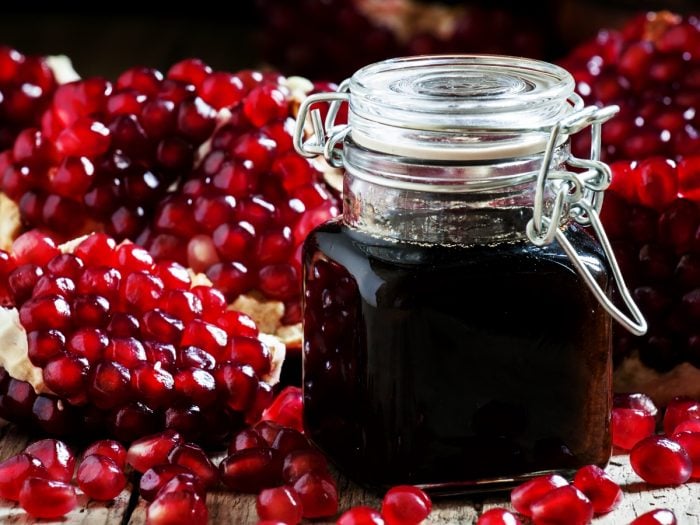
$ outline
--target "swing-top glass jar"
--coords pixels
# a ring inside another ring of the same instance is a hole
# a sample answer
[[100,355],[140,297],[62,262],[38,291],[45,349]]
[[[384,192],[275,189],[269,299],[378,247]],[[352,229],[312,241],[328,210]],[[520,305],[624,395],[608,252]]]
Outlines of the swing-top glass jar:
[[[586,464],[605,465],[610,455],[611,353],[611,315],[637,334],[647,326],[623,284],[596,214],[611,171],[598,158],[601,125],[617,108],[583,108],[573,89],[573,78],[560,67],[534,60],[492,56],[445,56],[397,59],[366,66],[342,85],[339,93],[314,95],[301,106],[294,146],[305,156],[323,153],[331,163],[345,167],[342,217],[319,227],[308,238],[303,251],[304,277],[304,424],[309,437],[353,480],[377,488],[405,482],[448,493],[501,486],[547,470],[569,471]],[[571,158],[568,136],[591,125],[592,159]],[[624,316],[606,296],[614,276],[634,319]],[[349,102],[348,125],[333,125],[340,104]],[[332,101],[324,124],[316,106]],[[598,240],[584,231],[582,225],[592,225]],[[304,142],[304,125],[315,133]]]

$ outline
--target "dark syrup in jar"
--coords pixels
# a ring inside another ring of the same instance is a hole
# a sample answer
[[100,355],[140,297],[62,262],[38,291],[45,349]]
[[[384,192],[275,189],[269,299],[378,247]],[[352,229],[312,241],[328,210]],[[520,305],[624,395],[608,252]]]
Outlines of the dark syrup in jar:
[[[304,415],[307,434],[349,477],[366,486],[384,487],[400,483],[434,485],[442,491],[502,478],[521,478],[539,471],[573,469],[586,464],[606,465],[611,451],[609,428],[611,367],[609,318],[556,244],[540,249],[526,241],[488,246],[457,246],[421,245],[374,238],[336,222],[321,226],[310,235],[305,246],[304,363]],[[603,289],[608,287],[606,270],[599,248],[581,228],[571,226],[567,233]]]

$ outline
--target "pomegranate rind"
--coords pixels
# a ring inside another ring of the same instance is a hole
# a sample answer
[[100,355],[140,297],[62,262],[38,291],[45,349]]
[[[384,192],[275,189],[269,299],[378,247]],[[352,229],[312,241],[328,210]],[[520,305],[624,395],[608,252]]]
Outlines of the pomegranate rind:
[[4,193],[0,192],[0,249],[7,251],[11,249],[13,241],[21,232],[22,227],[21,223],[20,212],[18,205],[8,197]]

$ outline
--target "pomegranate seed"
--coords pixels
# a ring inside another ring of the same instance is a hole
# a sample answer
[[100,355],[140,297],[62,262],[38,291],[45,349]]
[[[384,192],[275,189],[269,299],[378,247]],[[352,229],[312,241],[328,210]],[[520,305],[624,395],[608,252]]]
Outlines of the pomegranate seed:
[[260,519],[273,520],[278,520],[291,525],[295,525],[301,522],[302,516],[302,503],[300,498],[292,488],[287,486],[281,486],[262,490],[258,495],[256,501],[256,507],[258,515]]
[[515,510],[519,513],[529,517],[532,516],[531,505],[537,501],[545,495],[557,488],[568,485],[568,482],[562,477],[558,475],[546,475],[534,478],[516,487],[511,493],[511,502]]
[[282,456],[286,456],[291,452],[310,448],[310,444],[303,434],[292,428],[282,428],[276,437],[272,445],[272,448],[278,450]]
[[112,408],[120,405],[128,401],[131,395],[131,376],[128,369],[122,365],[112,361],[104,360],[96,365],[92,370],[88,378],[88,394],[92,403],[97,407],[103,409]]
[[384,521],[380,513],[370,507],[362,506],[354,507],[343,513],[337,521],[335,525],[384,525]]
[[164,432],[142,438],[132,443],[127,452],[127,462],[137,471],[141,473],[158,464],[166,463],[169,455],[172,450],[182,442],[181,436],[176,432],[172,430],[167,430]]
[[268,446],[268,444],[255,429],[246,428],[242,430],[234,437],[229,446],[228,451],[229,455],[235,452],[251,448],[264,447]]
[[20,490],[25,480],[30,477],[42,477],[47,478],[50,476],[39,459],[22,452],[21,454],[11,457],[0,463],[0,498],[18,501]]
[[626,450],[632,449],[638,442],[654,433],[656,424],[653,416],[639,409],[625,408],[613,408],[612,415],[611,428],[613,444],[616,446]]
[[203,499],[194,490],[183,490],[181,491],[171,491],[159,494],[153,502],[149,506],[147,512],[147,522],[151,525],[206,525],[208,518],[208,511]]
[[530,509],[534,523],[543,523],[581,525],[585,525],[591,522],[594,513],[592,504],[584,494],[574,486],[569,485],[556,488],[535,501],[531,504]]
[[44,439],[31,444],[25,449],[25,453],[39,460],[46,469],[50,478],[58,481],[69,482],[73,476],[75,465],[75,457],[73,454],[63,442],[55,439]]
[[227,404],[231,408],[235,410],[245,410],[252,404],[258,381],[251,366],[242,366],[230,363],[222,363],[216,370],[214,375]]
[[100,455],[111,459],[117,466],[119,468],[123,470],[126,464],[126,456],[127,452],[123,445],[114,440],[106,439],[104,440],[100,440],[95,442],[85,449],[82,457],[86,457],[92,455]]
[[[325,478],[312,473],[307,473],[297,480],[294,484],[293,488],[301,500],[304,518],[318,518],[331,516],[336,514],[338,510],[338,499],[337,490],[334,483]],[[387,515],[383,510],[382,514],[388,525]]]
[[215,486],[218,482],[219,476],[219,472],[209,459],[205,452],[199,446],[189,443],[184,443],[178,445],[169,452],[168,457],[169,463],[182,466],[191,470],[201,481],[205,488],[210,488]]
[[[681,447],[686,450],[691,460],[693,466],[691,474],[691,479],[696,479],[700,478],[700,432],[696,431],[690,432],[680,430],[674,434],[673,439],[678,442]],[[678,428],[682,427],[682,423]]]
[[630,462],[634,471],[646,482],[653,485],[680,485],[689,479],[692,472],[692,462],[687,452],[675,441],[659,436],[651,436],[638,443],[630,453]]
[[676,525],[677,521],[675,515],[671,510],[663,509],[655,509],[644,514],[638,517],[629,524],[632,525]]
[[147,501],[152,501],[161,489],[171,480],[179,475],[184,476],[181,481],[189,481],[200,486],[198,493],[203,497],[206,495],[205,490],[197,478],[190,469],[180,465],[166,464],[162,464],[153,466],[143,473],[140,480],[139,487],[139,494]]
[[221,480],[228,487],[238,492],[251,493],[256,493],[263,489],[280,485],[281,479],[282,461],[277,451],[266,447],[259,447],[238,451],[226,457],[219,466]]
[[[234,362],[250,364],[257,376],[263,376],[270,372],[270,353],[266,344],[254,337],[233,336],[230,340],[226,352],[227,358]],[[236,311],[231,313],[237,314]]]
[[12,251],[19,264],[25,264],[29,263],[41,266],[45,265],[54,257],[60,253],[54,241],[49,237],[36,230],[32,230],[22,234],[15,239],[12,244]]
[[58,356],[65,350],[65,337],[60,331],[54,330],[46,331],[33,331],[28,334],[28,357],[35,366],[41,367],[46,365],[49,361]]
[[280,425],[293,428],[303,433],[302,410],[303,401],[301,389],[293,386],[289,386],[282,390],[278,395],[273,403],[263,412],[263,420],[270,420]]
[[63,482],[34,477],[30,477],[25,480],[19,493],[19,502],[21,507],[30,515],[37,518],[58,518],[65,515],[77,506],[77,499],[74,488],[70,485]]
[[120,494],[126,485],[127,480],[121,468],[110,458],[98,454],[85,456],[77,470],[77,479],[78,485],[83,492],[91,498],[96,500],[107,501],[112,500]]
[[652,400],[647,395],[640,393],[633,393],[629,394],[615,394],[613,400],[613,408],[624,408],[641,410],[656,418],[658,414],[658,409]]
[[495,508],[482,513],[475,525],[521,525],[521,521],[512,513],[505,509]]
[[664,432],[668,435],[672,435],[679,424],[689,420],[696,420],[700,419],[700,402],[689,398],[675,398],[667,405],[663,420]]
[[290,452],[284,459],[282,474],[286,483],[292,484],[296,482],[299,478],[308,473],[312,473],[320,475],[328,475],[328,464],[325,456],[318,451],[313,449],[303,449]]
[[622,493],[620,487],[606,474],[604,470],[595,465],[588,465],[578,470],[574,478],[573,485],[581,491],[591,502],[593,509],[596,514],[600,514],[609,512],[618,506],[622,499]]
[[[418,524],[425,520],[430,513],[432,508],[432,504],[430,498],[422,490],[412,486],[404,485],[391,488],[385,495],[382,504],[382,515],[387,525],[405,525]],[[297,483],[301,482],[302,477]]]
[[206,490],[199,479],[194,474],[190,476],[190,475],[177,474],[171,479],[163,485],[156,495],[156,497],[169,492],[192,491],[196,492],[202,499],[206,499]]

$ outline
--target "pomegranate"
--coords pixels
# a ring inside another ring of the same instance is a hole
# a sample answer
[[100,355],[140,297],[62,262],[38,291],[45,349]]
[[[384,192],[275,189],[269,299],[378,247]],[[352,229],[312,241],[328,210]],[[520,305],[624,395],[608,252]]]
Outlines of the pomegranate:
[[256,501],[256,507],[259,519],[278,520],[291,525],[296,525],[301,521],[303,512],[301,499],[291,487],[285,486],[263,489],[258,495]]
[[630,525],[676,525],[677,523],[676,517],[672,511],[667,509],[655,509],[644,514],[635,519]]
[[[33,245],[37,250],[25,249],[13,255],[0,278],[0,284],[5,282],[12,304],[0,309],[3,327],[13,350],[0,354],[0,365],[6,368],[12,378],[2,383],[2,415],[10,420],[35,422],[62,435],[75,430],[107,430],[117,439],[129,441],[167,427],[187,439],[221,443],[248,418],[260,417],[254,405],[259,391],[268,400],[269,388],[261,383],[276,382],[284,347],[275,339],[263,334],[253,336],[251,320],[236,326],[227,315],[224,322],[225,302],[210,300],[220,293],[196,278],[194,282],[185,268],[170,262],[155,262],[146,251],[130,243],[117,244],[105,234],[94,234],[58,248],[48,237],[33,235],[29,242],[23,235],[16,243]],[[244,360],[231,361],[230,350],[242,338],[257,341],[269,361],[265,374],[258,375]],[[57,408],[51,413],[37,413],[38,399]],[[228,382],[228,378],[236,371],[245,371],[246,382]],[[31,385],[28,393],[19,386]]]
[[84,456],[76,475],[78,485],[83,492],[91,498],[96,500],[107,501],[114,499],[126,486],[127,480],[123,471],[111,458],[97,454]]
[[386,493],[382,501],[382,517],[387,525],[417,525],[424,521],[430,513],[432,508],[432,503],[429,497],[420,489],[416,487],[405,485],[393,487]]
[[384,520],[379,512],[369,507],[363,506],[358,506],[350,509],[343,513],[336,522],[336,525],[384,525]]
[[660,436],[650,436],[637,444],[630,454],[630,462],[634,471],[645,481],[652,485],[679,485],[686,482],[691,476],[693,467],[692,461],[687,451],[675,440]]
[[139,495],[148,501],[152,501],[158,493],[169,481],[178,476],[183,476],[182,480],[188,480],[195,484],[200,483],[200,488],[199,492],[202,497],[206,494],[204,488],[191,470],[183,466],[170,464],[160,464],[152,467],[144,472],[140,479],[139,486]]
[[568,482],[562,477],[558,475],[544,475],[525,482],[511,491],[511,503],[516,511],[528,517],[532,516],[532,505],[547,494],[558,488],[567,486]]
[[590,523],[593,517],[593,507],[589,499],[575,486],[569,485],[554,489],[534,502],[529,506],[534,524],[561,525],[586,525]]
[[22,453],[0,462],[0,498],[18,501],[20,490],[25,480],[30,477],[51,478],[40,460],[26,453]]
[[511,512],[505,509],[495,508],[487,511],[480,515],[479,519],[477,520],[476,525],[521,525],[521,521]]
[[596,514],[600,514],[610,512],[619,505],[622,500],[622,492],[618,484],[607,475],[604,470],[595,465],[588,465],[578,470],[575,475],[573,485],[578,489],[589,499]]
[[205,503],[202,497],[192,490],[180,490],[176,491],[170,491],[159,494],[155,500],[149,506],[147,512],[147,522],[151,525],[206,525],[208,516],[208,511]]
[[58,518],[65,515],[77,506],[77,499],[74,487],[64,482],[35,477],[29,477],[24,482],[19,494],[19,502],[21,507],[30,515],[37,518]]

